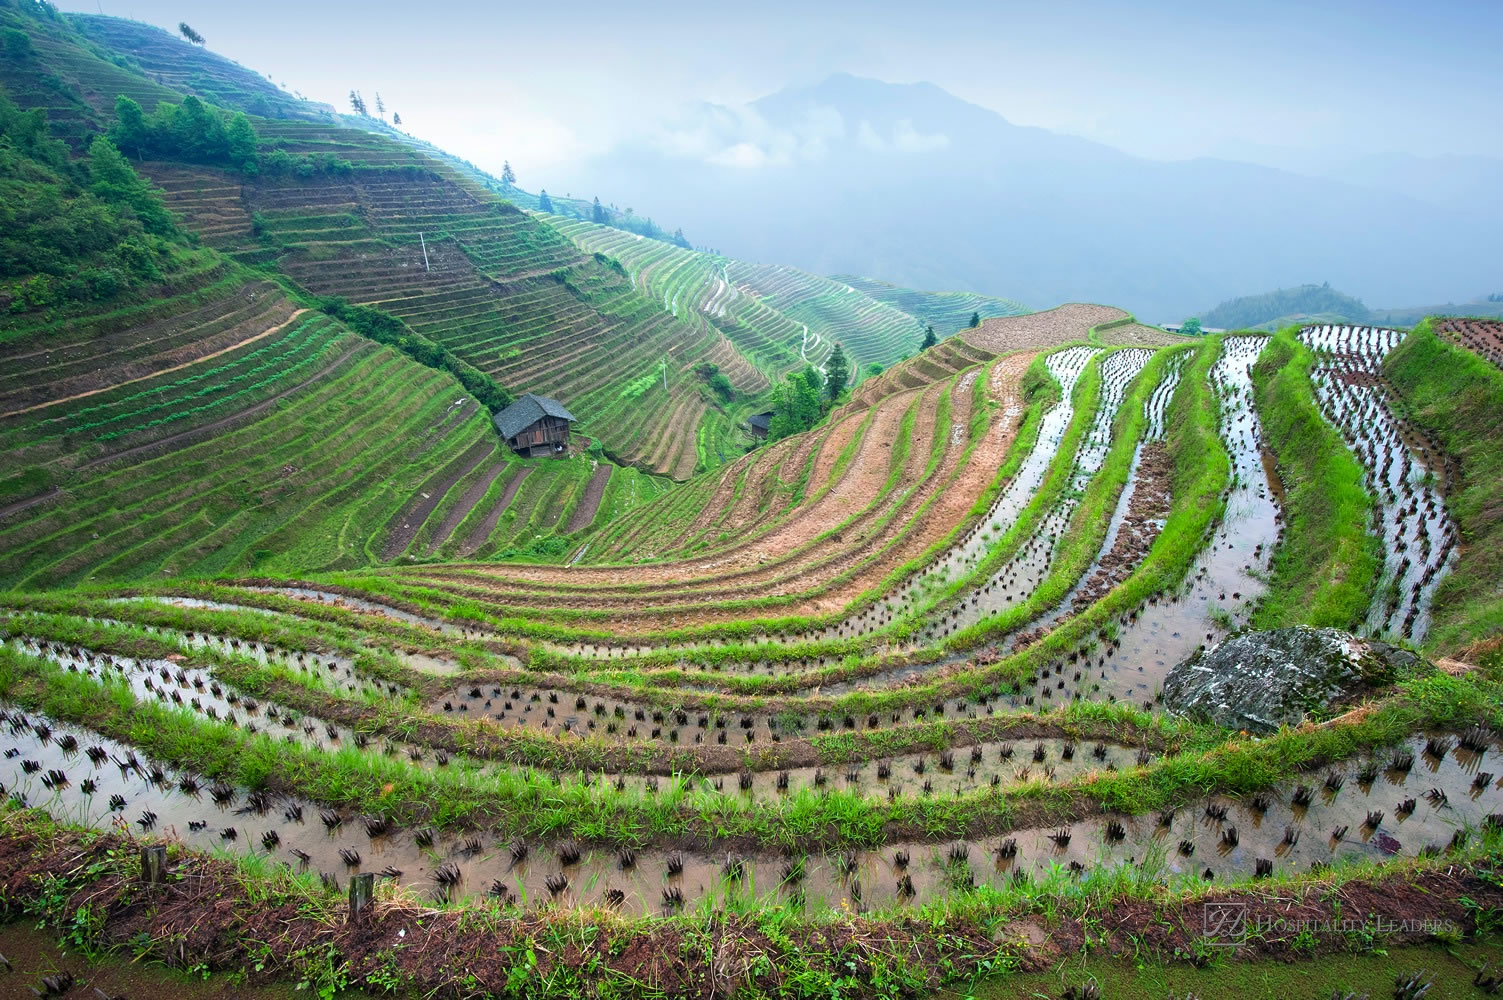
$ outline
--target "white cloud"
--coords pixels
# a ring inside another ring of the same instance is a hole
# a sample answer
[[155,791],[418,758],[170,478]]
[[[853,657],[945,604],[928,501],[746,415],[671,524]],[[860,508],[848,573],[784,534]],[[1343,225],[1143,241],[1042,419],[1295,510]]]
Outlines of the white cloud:
[[895,126],[893,140],[893,148],[901,152],[912,153],[930,152],[946,148],[949,144],[949,137],[943,133],[922,134],[917,131],[908,119],[898,120]]
[[832,107],[815,107],[805,110],[791,126],[780,127],[770,123],[752,107],[705,104],[698,107],[683,119],[661,130],[651,141],[660,151],[672,156],[698,160],[717,165],[751,169],[816,161],[827,157],[831,144],[846,137],[846,127],[842,115]]

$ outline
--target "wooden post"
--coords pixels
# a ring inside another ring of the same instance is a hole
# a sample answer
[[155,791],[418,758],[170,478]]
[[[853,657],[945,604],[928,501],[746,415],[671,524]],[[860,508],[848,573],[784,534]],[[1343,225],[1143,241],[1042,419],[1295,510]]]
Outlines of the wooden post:
[[165,881],[167,870],[166,845],[149,845],[141,847],[141,875],[142,881],[148,884],[160,884]]
[[349,883],[349,922],[358,922],[370,908],[373,898],[375,875],[371,873],[360,873],[352,876]]

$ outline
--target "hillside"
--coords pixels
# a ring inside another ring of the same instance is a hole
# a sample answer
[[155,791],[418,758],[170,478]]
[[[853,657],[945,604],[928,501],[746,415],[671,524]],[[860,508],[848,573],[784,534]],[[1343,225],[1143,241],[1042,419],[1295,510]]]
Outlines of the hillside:
[[[735,413],[705,387],[695,370],[713,363],[749,398],[767,387],[767,380],[724,335],[682,323],[644,298],[604,262],[581,253],[549,227],[517,211],[450,165],[397,138],[325,121],[288,97],[268,109],[298,117],[269,120],[251,116],[261,155],[261,169],[249,175],[232,164],[147,159],[141,164],[186,228],[231,257],[268,274],[283,274],[313,296],[332,296],[389,313],[508,390],[542,392],[565,401],[612,460],[680,479],[741,453],[747,443]],[[182,97],[164,84],[131,72],[136,59],[147,65],[184,45],[155,28],[76,14],[66,22],[43,22],[30,74],[58,81],[77,97],[54,126],[72,130],[107,127],[116,117],[115,94],[131,96],[147,115]],[[226,94],[247,108],[261,107],[265,82],[234,64],[193,50],[185,78],[207,93]],[[119,48],[118,64],[95,55],[90,42],[68,30],[70,22]]]
[[1203,325],[1217,329],[1243,329],[1262,328],[1269,325],[1285,326],[1307,321],[1364,323],[1372,319],[1372,313],[1362,302],[1324,285],[1305,284],[1296,287],[1279,289],[1258,295],[1240,297],[1223,302],[1201,315]]
[[586,250],[605,254],[624,265],[636,283],[676,316],[724,332],[766,371],[778,375],[807,363],[822,364],[838,342],[851,359],[858,380],[871,365],[885,366],[915,353],[924,333],[917,316],[845,283],[789,268],[764,266],[678,246],[613,227],[562,217],[549,217],[553,226]]
[[970,326],[971,317],[978,314],[982,319],[1022,314],[1029,310],[1026,306],[1013,300],[965,292],[937,292],[909,289],[876,279],[851,275],[834,275],[833,280],[843,283],[875,299],[896,307],[917,318],[921,323],[933,326],[941,339]]
[[[450,552],[484,556],[524,550],[545,558],[563,554],[554,536],[575,532],[661,489],[636,473],[584,455],[564,463],[517,460],[497,442],[488,411],[456,376],[483,390],[489,383],[453,357],[407,341],[394,350],[348,329],[306,286],[225,255],[250,236],[245,201],[227,193],[245,183],[230,167],[149,161],[141,168],[164,186],[153,190],[109,142],[97,138],[80,159],[53,132],[82,144],[85,128],[121,127],[103,107],[80,100],[23,113],[5,97],[0,104],[6,147],[0,176],[6,195],[0,330],[0,435],[8,460],[0,491],[1,583],[30,586],[242,570],[330,568]],[[119,64],[102,60],[61,21],[22,21],[2,9],[8,30],[23,24],[34,43],[7,75],[7,93],[38,94],[26,81],[48,79],[65,89],[95,75],[110,82],[88,92],[112,109],[108,91],[133,80]],[[213,160],[212,144],[249,125],[138,80],[137,94],[209,143],[195,155]],[[294,169],[281,185],[259,171],[262,187],[316,199],[333,189],[327,169],[299,178]],[[380,168],[336,166],[334,175],[369,183],[371,192],[394,179]],[[156,144],[155,114],[120,141]],[[288,154],[285,143],[258,157],[269,166]],[[555,235],[550,245],[577,259],[571,247]]]

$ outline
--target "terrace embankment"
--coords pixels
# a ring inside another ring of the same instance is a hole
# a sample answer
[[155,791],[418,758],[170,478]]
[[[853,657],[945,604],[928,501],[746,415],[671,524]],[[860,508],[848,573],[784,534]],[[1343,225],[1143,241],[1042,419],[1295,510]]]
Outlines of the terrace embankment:
[[[1022,405],[1021,382],[1032,356],[1015,355],[999,360],[984,379],[974,372],[957,381],[892,394],[868,411],[856,410],[837,419],[813,458],[810,503],[756,538],[706,556],[658,566],[493,569],[468,567],[406,571],[402,578],[431,585],[459,584],[498,602],[615,611],[605,626],[620,632],[663,626],[662,613],[642,617],[655,603],[667,606],[694,595],[721,601],[772,596],[787,597],[779,606],[783,613],[825,614],[839,610],[902,564],[922,554],[961,524],[989,486],[1013,442]],[[977,441],[967,440],[978,386],[987,393],[984,413],[992,412]],[[728,469],[713,496],[724,496],[745,469]],[[739,612],[700,607],[696,621],[733,617]]]

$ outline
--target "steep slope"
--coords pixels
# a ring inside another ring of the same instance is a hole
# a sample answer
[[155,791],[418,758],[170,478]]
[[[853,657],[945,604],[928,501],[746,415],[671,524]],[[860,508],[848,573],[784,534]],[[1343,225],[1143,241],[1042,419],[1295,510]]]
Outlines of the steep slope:
[[1016,315],[1030,311],[1021,302],[969,292],[944,292],[924,291],[902,287],[877,279],[852,275],[834,275],[833,280],[850,286],[870,297],[893,306],[917,318],[921,323],[934,326],[937,336],[944,338],[969,326],[972,315],[978,313],[982,319]]
[[[664,308],[689,321],[719,330],[772,377],[808,363],[822,364],[838,342],[853,361],[853,372],[858,381],[870,364],[885,366],[913,354],[923,339],[923,322],[881,296],[872,297],[844,282],[783,267],[767,267],[678,246],[604,225],[555,216],[549,222],[587,251],[606,254],[624,265],[640,288],[654,295]],[[1009,315],[1022,310],[1015,305],[995,314]],[[969,303],[977,297],[961,296],[956,299]]]
[[[484,556],[518,550],[546,560],[568,548],[556,539],[657,493],[658,486],[583,454],[566,461],[520,461],[501,448],[487,412],[438,359],[404,344],[407,354],[356,335],[301,294],[185,237],[158,196],[110,143],[98,139],[83,158],[49,133],[48,121],[74,141],[104,118],[90,103],[21,111],[0,94],[0,178],[4,249],[0,283],[0,448],[7,457],[0,487],[0,588],[232,571],[337,569],[456,550]],[[209,242],[233,246],[239,191],[224,196],[227,170],[156,163],[175,201],[201,203],[183,214],[203,226]],[[21,23],[34,43],[25,60],[86,68],[99,59],[60,23],[44,18],[33,25],[5,9],[6,27]],[[20,81],[46,76],[46,65],[26,67]]]
[[[546,225],[510,207],[463,171],[388,133],[353,128],[283,94],[276,102],[256,74],[191,47],[179,74],[155,74],[231,100],[298,118],[252,120],[261,145],[260,169],[253,174],[215,163],[145,160],[140,169],[159,184],[184,226],[241,262],[284,273],[312,293],[377,306],[506,388],[558,396],[582,419],[581,428],[614,460],[680,479],[739,455],[748,442],[740,428],[741,411],[708,389],[703,374],[711,364],[726,374],[743,402],[768,387],[766,378],[719,332],[680,321],[634,289],[625,275],[578,249]],[[107,17],[27,18],[5,10],[4,16],[33,36],[35,50],[26,69],[7,76],[77,138],[112,123],[119,94],[134,98],[146,113],[183,95],[135,69],[170,61],[179,43],[159,30]],[[64,88],[68,101],[44,93],[47,80]],[[88,39],[69,27],[72,22],[89,31]]]
[[268,118],[294,118],[321,121],[333,120],[334,109],[325,104],[295,97],[260,75],[202,46],[195,45],[162,29],[125,18],[88,14],[71,14],[67,20],[87,38],[112,51],[129,54],[132,65],[150,79],[180,94],[192,94],[217,105]]

